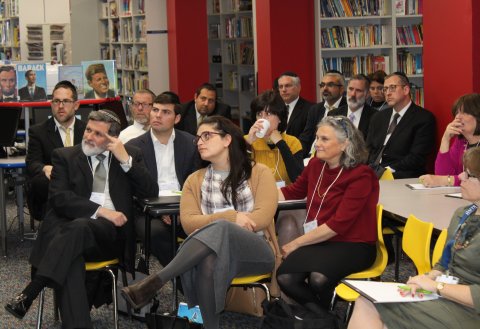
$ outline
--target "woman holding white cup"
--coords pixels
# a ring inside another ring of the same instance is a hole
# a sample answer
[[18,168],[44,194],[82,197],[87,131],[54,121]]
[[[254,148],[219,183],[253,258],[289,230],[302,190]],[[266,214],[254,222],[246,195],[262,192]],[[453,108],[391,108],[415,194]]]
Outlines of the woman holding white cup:
[[280,96],[273,91],[265,91],[254,99],[251,104],[252,121],[256,120],[245,137],[246,141],[252,146],[253,154],[253,158],[257,163],[261,163],[269,167],[274,175],[278,186],[281,187],[294,182],[304,169],[302,155],[302,147],[300,141],[295,137],[285,133],[287,125],[288,113],[285,104]]

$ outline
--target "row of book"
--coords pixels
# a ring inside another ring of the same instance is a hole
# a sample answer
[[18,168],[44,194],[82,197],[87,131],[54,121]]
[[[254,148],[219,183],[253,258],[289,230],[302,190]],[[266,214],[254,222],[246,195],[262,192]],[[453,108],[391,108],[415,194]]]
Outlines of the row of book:
[[130,16],[136,14],[141,15],[145,13],[145,0],[137,0],[136,12],[133,11],[133,7],[132,0],[118,0],[121,9],[119,13],[118,7],[117,0],[113,0],[109,1],[104,0],[102,4],[101,12],[104,18],[110,17],[115,18],[121,16]]
[[230,64],[238,64],[238,57],[237,53],[236,44],[233,42],[229,42],[226,44],[225,53],[225,59],[226,59],[225,63]]
[[118,79],[119,93],[125,95],[133,95],[135,91],[143,89],[149,89],[148,74],[142,74],[137,77],[133,74],[126,74],[122,76],[122,77]]
[[5,18],[18,17],[19,15],[19,11],[18,0],[3,0],[1,1],[0,2],[0,16],[1,18]]
[[19,47],[20,45],[19,31],[19,26],[17,25],[13,25],[13,28],[11,22],[7,20],[7,21],[0,22],[0,44],[3,46],[15,47]]
[[422,54],[414,54],[407,52],[401,52],[397,54],[397,66],[398,70],[403,72],[408,75],[421,74],[423,73],[423,67]]
[[423,107],[424,105],[424,89],[423,87],[419,87],[412,84],[411,85],[411,93],[412,101],[418,105]]
[[225,18],[225,38],[252,38],[253,36],[252,18],[250,17],[243,16],[236,18],[237,17]]
[[249,65],[253,65],[254,63],[254,56],[255,58],[253,44],[249,43],[242,43],[241,42],[240,47],[241,64]]
[[396,15],[422,15],[423,13],[423,0],[393,0],[394,2],[394,11]]
[[379,16],[386,15],[388,11],[387,6],[384,0],[321,0],[320,3],[321,17],[341,17],[364,16]]
[[240,78],[241,87],[241,91],[245,92],[249,92],[254,93],[256,88],[255,87],[255,75],[253,74],[250,74],[246,75],[242,75]]
[[421,24],[414,25],[400,26],[396,28],[396,33],[397,45],[423,45],[423,25]]
[[322,48],[335,48],[358,47],[368,47],[378,45],[386,45],[388,38],[388,27],[385,25],[374,24],[374,25],[369,24],[367,25],[353,27],[351,26],[335,26],[331,28],[321,28],[321,42]]
[[326,72],[330,70],[335,70],[339,71],[343,73],[345,77],[350,77],[357,74],[365,74],[367,75],[376,71],[382,70],[388,74],[390,71],[390,63],[389,56],[383,55],[375,55],[371,54],[363,56],[322,58],[323,71]]

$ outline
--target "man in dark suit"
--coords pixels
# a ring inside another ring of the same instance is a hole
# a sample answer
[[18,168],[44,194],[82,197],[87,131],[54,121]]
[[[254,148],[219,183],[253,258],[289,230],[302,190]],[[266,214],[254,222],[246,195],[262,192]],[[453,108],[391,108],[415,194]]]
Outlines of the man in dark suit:
[[75,118],[76,111],[79,107],[78,95],[75,86],[68,81],[60,81],[54,88],[53,93],[53,99],[51,103],[52,117],[42,123],[30,127],[28,149],[26,157],[26,161],[28,181],[28,193],[27,197],[31,214],[36,220],[41,220],[45,209],[48,193],[48,189],[52,168],[51,155],[54,149],[66,146],[72,146],[81,142],[86,124],[80,120]]
[[119,118],[110,110],[99,110],[90,113],[81,145],[55,150],[52,155],[53,168],[49,193],[49,209],[41,226],[30,257],[30,262],[35,269],[32,280],[22,292],[5,305],[7,311],[19,318],[23,318],[30,305],[44,287],[53,285],[58,296],[63,328],[92,328],[89,311],[90,309],[85,286],[85,261],[101,261],[117,258],[130,270],[134,269],[135,241],[133,227],[133,196],[140,198],[152,197],[158,194],[158,186],[152,179],[145,167],[141,151],[133,147],[125,147],[117,138],[121,128]]
[[299,137],[304,151],[304,157],[309,157],[312,150],[318,123],[325,117],[326,117],[329,111],[336,109],[347,104],[346,99],[343,95],[344,92],[345,80],[342,74],[339,72],[330,71],[324,75],[320,84],[320,94],[322,95],[323,101],[310,107],[308,111],[306,123],[305,127]]
[[412,178],[420,176],[426,172],[426,163],[428,155],[433,151],[435,139],[435,119],[432,113],[413,103],[410,94],[410,85],[407,77],[402,72],[396,72],[387,76],[384,83],[384,92],[386,96],[386,100],[390,108],[379,112],[372,118],[367,139],[367,146],[369,150],[369,164],[379,164],[384,167],[389,167],[392,171],[395,178]]
[[286,105],[288,110],[287,128],[286,133],[298,138],[304,129],[306,124],[308,112],[309,108],[314,104],[300,97],[301,85],[300,79],[296,73],[292,72],[284,72],[278,79],[278,87],[279,93]]
[[[167,195],[175,191],[181,190],[187,177],[198,168],[199,160],[197,149],[193,142],[194,136],[186,132],[174,129],[174,124],[179,121],[181,108],[170,94],[160,94],[154,100],[149,122],[151,129],[144,134],[131,140],[126,144],[136,146],[142,150],[146,166],[151,175],[158,184],[160,195]],[[151,220],[151,250],[163,266],[167,265],[173,257],[171,238],[171,217],[165,216],[160,220]],[[137,234],[144,240],[145,236],[145,219],[143,214],[136,214],[135,226]]]
[[347,105],[341,106],[340,108],[329,111],[328,116],[337,116],[339,115],[348,117],[355,127],[361,131],[365,140],[366,140],[371,119],[377,111],[365,103],[369,88],[369,80],[364,74],[354,75],[349,81],[347,88]]
[[44,88],[40,87],[36,85],[36,72],[33,70],[27,70],[25,73],[25,77],[28,84],[18,90],[20,100],[25,100],[29,101],[38,100],[47,100],[47,96]]
[[221,103],[216,100],[216,89],[211,83],[205,83],[198,87],[194,95],[194,100],[193,100],[182,105],[181,119],[176,126],[177,129],[185,131],[195,136],[198,125],[205,117],[215,115],[221,115],[231,120],[231,109],[229,105]]

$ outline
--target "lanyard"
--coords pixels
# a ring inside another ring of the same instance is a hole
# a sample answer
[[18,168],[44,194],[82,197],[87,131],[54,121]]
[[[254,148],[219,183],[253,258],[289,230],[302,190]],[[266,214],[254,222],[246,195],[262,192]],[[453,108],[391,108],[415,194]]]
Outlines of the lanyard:
[[455,240],[455,236],[456,236],[460,228],[470,216],[474,213],[475,213],[478,208],[478,206],[474,204],[472,204],[466,209],[459,222],[451,240],[448,241],[445,246],[443,251],[442,256],[440,263],[442,267],[448,270],[449,265],[452,257],[452,248],[454,244]]

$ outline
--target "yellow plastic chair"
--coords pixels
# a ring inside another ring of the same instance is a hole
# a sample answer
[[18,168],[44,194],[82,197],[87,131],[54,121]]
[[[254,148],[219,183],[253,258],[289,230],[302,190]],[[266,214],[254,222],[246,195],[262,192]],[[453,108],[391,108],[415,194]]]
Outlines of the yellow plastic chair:
[[392,172],[389,168],[385,168],[385,170],[381,177],[380,176],[380,180],[394,180],[394,177]]
[[404,231],[402,242],[402,248],[405,253],[414,263],[418,274],[422,274],[431,270],[430,246],[433,229],[433,223],[426,222],[422,221],[413,215],[410,215],[407,220]]
[[267,300],[270,301],[271,297],[270,295],[270,291],[268,286],[266,283],[270,281],[271,277],[271,273],[265,273],[267,274],[256,275],[244,277],[234,278],[231,283],[231,286],[235,286],[250,287],[258,287],[264,290],[265,291]]
[[446,242],[447,236],[447,229],[443,229],[438,237],[433,251],[432,258],[432,267],[439,261],[442,255],[444,247]]
[[[382,230],[382,222],[383,206],[379,203],[377,206],[377,232],[378,238],[376,246],[377,246],[377,255],[374,264],[369,268],[363,271],[351,274],[345,278],[347,279],[370,279],[380,277],[387,265],[388,259],[388,254],[384,242]],[[359,294],[344,284],[342,283],[335,288],[330,307],[332,311],[335,304],[336,296],[338,296],[349,303],[348,304],[345,316],[345,322],[348,320],[351,314],[351,308],[353,303],[359,296]]]
[[[112,280],[112,294],[114,322],[114,328],[118,329],[118,312],[117,293],[116,278],[114,270],[120,269],[122,275],[123,285],[126,286],[127,284],[126,272],[119,264],[119,259],[113,259],[108,261],[96,262],[89,262],[85,263],[85,271],[105,271],[109,273]],[[43,309],[44,303],[45,287],[40,294],[39,299],[39,303],[37,319],[37,329],[40,329],[42,325]],[[57,306],[56,299],[54,293],[54,306],[55,320],[58,320]],[[127,304],[128,312],[130,315],[130,309]]]

